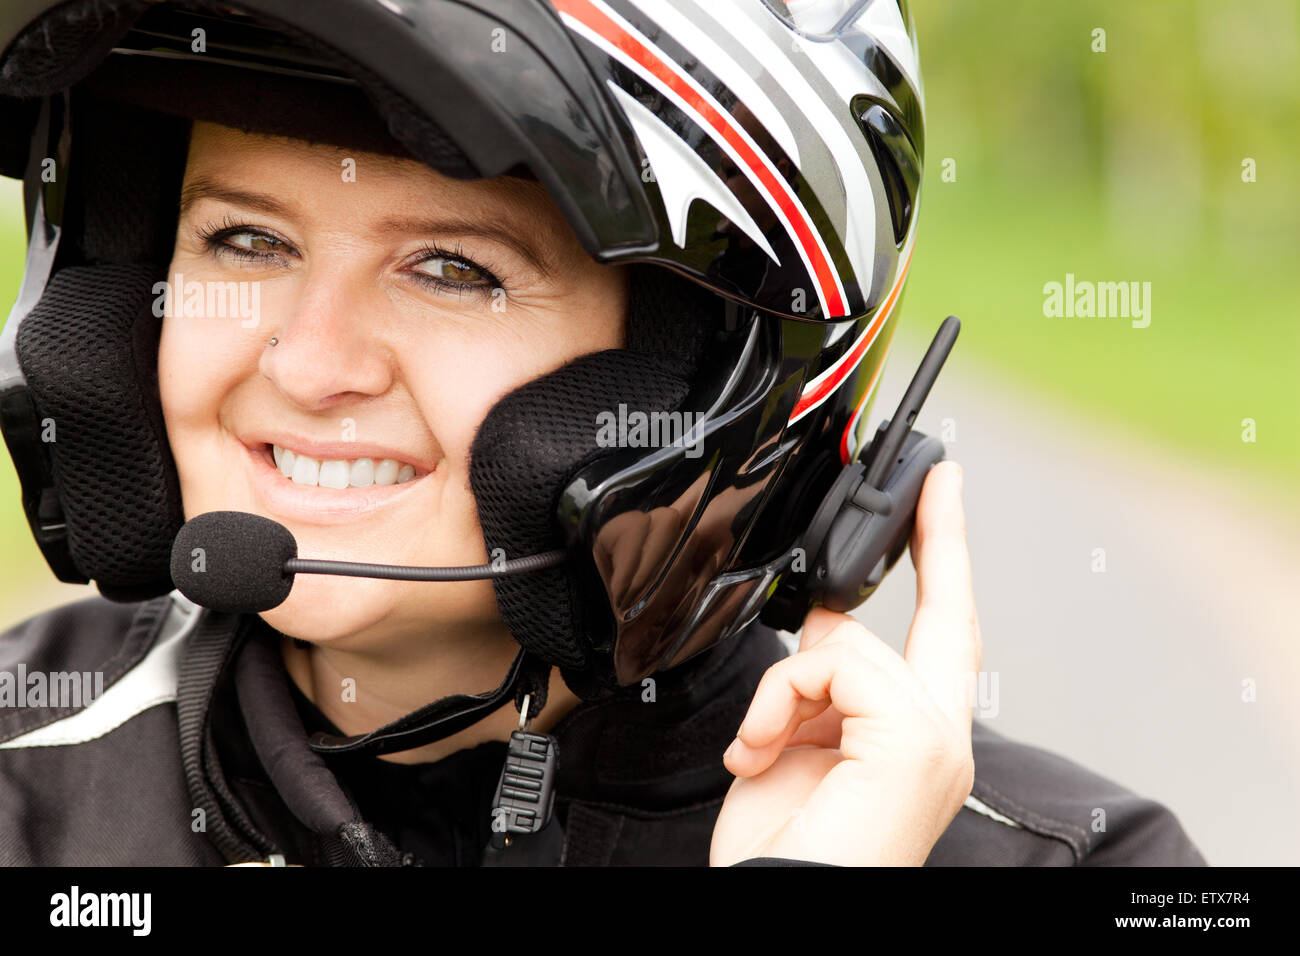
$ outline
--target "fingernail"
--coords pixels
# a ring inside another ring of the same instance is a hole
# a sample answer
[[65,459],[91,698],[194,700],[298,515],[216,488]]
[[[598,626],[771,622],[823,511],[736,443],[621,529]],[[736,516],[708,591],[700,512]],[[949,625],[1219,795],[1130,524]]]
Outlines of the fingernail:
[[737,751],[741,741],[737,737],[731,744],[724,753],[723,757],[724,761],[732,757]]

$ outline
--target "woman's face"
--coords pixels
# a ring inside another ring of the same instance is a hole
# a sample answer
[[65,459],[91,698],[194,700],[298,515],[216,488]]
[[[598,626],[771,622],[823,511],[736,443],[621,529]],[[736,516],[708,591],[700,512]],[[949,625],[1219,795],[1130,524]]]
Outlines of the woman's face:
[[[627,282],[623,271],[591,261],[544,190],[524,180],[457,181],[440,175],[419,163],[195,123],[190,148],[171,272],[173,302],[163,324],[159,355],[161,399],[187,517],[214,510],[243,510],[279,521],[296,536],[302,557],[434,566],[480,564],[488,560],[469,483],[469,448],[486,413],[506,393],[580,355],[623,345]],[[321,642],[354,636],[347,646],[402,633],[470,632],[500,628],[490,581],[431,584],[299,574],[287,601],[261,617],[290,636]]]

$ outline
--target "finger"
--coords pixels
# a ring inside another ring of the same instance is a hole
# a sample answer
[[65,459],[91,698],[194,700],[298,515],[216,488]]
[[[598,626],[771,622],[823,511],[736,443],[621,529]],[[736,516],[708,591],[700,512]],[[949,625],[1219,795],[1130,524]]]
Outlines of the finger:
[[[883,668],[902,686],[916,686],[915,680],[902,656],[857,620],[848,615],[817,608],[810,615],[805,630],[812,624],[814,631],[827,623],[833,624],[832,629],[823,633],[812,646],[822,647],[839,643],[847,643]],[[830,705],[824,713],[808,715],[786,742],[787,747],[810,745],[833,748],[840,747],[843,715]],[[919,701],[926,703],[925,694],[915,693]],[[814,620],[814,615],[821,617],[820,621]]]
[[790,737],[786,744],[786,749],[803,746],[812,746],[825,749],[838,749],[843,735],[843,716],[834,706],[827,706],[822,713],[804,720]]
[[817,644],[837,627],[847,621],[854,620],[848,615],[843,613],[831,611],[821,606],[816,606],[809,611],[800,634],[799,651],[804,650]]
[[918,502],[913,541],[912,559],[917,571],[917,608],[926,607],[968,619],[975,614],[971,569],[966,536],[966,523],[962,499],[962,470],[956,462],[944,461],[932,468],[926,479]]
[[733,744],[724,758],[728,770],[739,777],[763,772],[774,761],[801,723],[832,706],[845,717],[891,717],[904,700],[896,681],[886,669],[867,657],[849,643],[841,641],[812,648],[772,665],[760,682],[747,715],[737,735],[738,744]]
[[881,667],[897,680],[904,681],[910,679],[909,666],[901,655],[857,620],[845,614],[833,614],[838,620],[835,626],[812,646],[822,646],[844,643],[848,644]]
[[941,710],[955,722],[969,724],[971,712],[970,689],[979,668],[980,644],[961,492],[961,468],[954,462],[943,462],[932,468],[924,483],[917,510],[912,555],[917,574],[917,603],[904,654],[914,673],[928,689]]
[[[738,736],[723,755],[724,767],[736,777],[747,777],[762,773],[789,747],[800,745],[793,742],[800,729],[818,722],[822,716],[834,710],[827,700],[802,700],[778,732],[774,733],[765,745],[750,745]],[[834,728],[825,730],[818,740],[810,740],[805,743],[827,749],[838,749],[840,736],[837,729],[843,720],[834,720]]]

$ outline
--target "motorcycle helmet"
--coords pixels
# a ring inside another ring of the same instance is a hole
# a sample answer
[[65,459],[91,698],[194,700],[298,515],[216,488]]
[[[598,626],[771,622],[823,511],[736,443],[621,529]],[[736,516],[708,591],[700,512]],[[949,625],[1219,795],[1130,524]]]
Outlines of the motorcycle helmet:
[[[518,558],[561,547],[570,557],[561,567],[493,580],[502,619],[522,648],[557,668],[577,695],[589,700],[675,666],[744,630],[774,593],[823,497],[865,444],[866,421],[895,328],[915,235],[924,143],[920,71],[906,0],[165,0],[7,0],[0,12],[0,174],[23,179],[29,243],[22,287],[0,339],[0,425],[21,481],[25,516],[47,562],[60,581],[95,584],[110,600],[136,601],[171,591],[170,550],[184,516],[158,398],[153,290],[170,258],[188,125],[194,119],[413,157],[452,178],[528,175],[546,188],[588,253],[600,262],[633,266],[626,348],[587,355],[506,395],[486,416],[472,450],[471,480],[487,550]],[[688,440],[643,447],[601,445],[596,417],[622,407],[692,415]],[[41,440],[52,421],[58,441]]]

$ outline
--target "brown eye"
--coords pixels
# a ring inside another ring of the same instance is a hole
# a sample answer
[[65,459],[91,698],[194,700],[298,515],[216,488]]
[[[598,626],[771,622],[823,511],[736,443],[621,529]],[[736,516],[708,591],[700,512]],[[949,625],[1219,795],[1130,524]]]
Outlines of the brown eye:
[[244,232],[231,235],[226,238],[226,242],[234,246],[256,252],[278,252],[284,244],[277,239],[258,233]]
[[442,260],[441,272],[444,277],[458,280],[471,281],[481,278],[481,274],[475,268],[447,260]]
[[483,270],[467,262],[444,256],[435,255],[418,262],[416,270],[435,279],[466,285],[482,285],[488,281],[488,277]]

